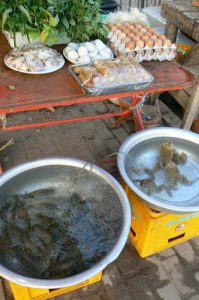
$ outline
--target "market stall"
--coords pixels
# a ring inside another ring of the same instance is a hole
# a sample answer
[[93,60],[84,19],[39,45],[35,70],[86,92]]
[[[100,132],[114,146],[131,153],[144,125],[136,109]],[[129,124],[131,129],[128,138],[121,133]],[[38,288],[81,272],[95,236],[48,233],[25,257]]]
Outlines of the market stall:
[[[109,174],[92,163],[71,158],[52,158],[26,163],[4,173],[0,179],[0,191],[1,197],[0,212],[4,217],[0,221],[0,241],[6,245],[0,254],[0,274],[9,281],[16,300],[23,295],[24,299],[46,299],[88,285],[101,279],[101,273],[107,265],[116,260],[126,243],[131,225],[131,233],[136,236],[135,230],[131,224],[132,212],[127,197],[134,203],[134,192],[131,200],[131,191],[136,192],[149,206],[149,212],[161,209],[169,213],[189,213],[198,211],[198,198],[197,183],[198,161],[196,153],[198,138],[192,133],[183,134],[182,130],[158,129],[154,131],[142,132],[132,137],[124,143],[118,153],[118,167],[124,182],[125,192],[117,181]],[[16,27],[11,16],[15,9],[7,7],[3,13],[2,22],[3,34],[0,39],[0,116],[3,124],[0,130],[7,131],[84,121],[90,121],[103,118],[117,117],[119,123],[132,112],[136,116],[140,129],[144,129],[141,112],[141,104],[143,97],[150,94],[189,88],[195,83],[194,76],[185,68],[176,62],[176,44],[150,27],[144,15],[137,10],[132,10],[128,13],[116,12],[101,18],[98,1],[79,2],[78,7],[69,1],[70,14],[67,20],[62,14],[62,6],[55,7],[53,1],[47,1],[52,5],[42,10],[36,5],[32,11],[21,5],[15,7],[17,16],[23,17]],[[70,119],[9,125],[9,115],[33,110],[90,103],[125,97],[131,97],[130,105],[124,110],[119,110],[105,114],[89,115]],[[182,207],[182,202],[170,207],[169,203],[179,197],[178,191],[183,191],[189,186],[195,200],[190,207]],[[37,22],[31,22],[35,11],[40,13]],[[157,248],[142,255],[146,256],[160,250]],[[161,183],[155,183],[156,177],[161,177]],[[34,35],[30,32],[35,24]],[[162,250],[171,245],[164,244]],[[58,45],[65,40],[64,45]],[[46,20],[44,25],[41,20]]]

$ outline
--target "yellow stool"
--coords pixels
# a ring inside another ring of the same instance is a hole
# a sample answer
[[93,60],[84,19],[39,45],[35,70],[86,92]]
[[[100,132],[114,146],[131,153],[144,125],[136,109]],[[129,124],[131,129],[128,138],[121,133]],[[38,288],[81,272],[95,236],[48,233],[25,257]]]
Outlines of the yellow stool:
[[11,282],[9,282],[15,300],[43,300],[50,299],[50,298],[62,295],[84,287],[98,282],[101,281],[102,277],[102,272],[101,272],[96,275],[88,280],[76,285],[64,288],[50,290],[46,289],[42,289],[30,288],[22,286],[19,285]]
[[189,214],[177,215],[169,214],[161,212],[157,212],[148,207],[127,185],[123,183],[123,187],[127,195],[131,205],[132,213],[132,218],[130,236],[129,235],[130,240],[137,250],[141,257],[146,257],[188,240],[199,235],[199,212]]

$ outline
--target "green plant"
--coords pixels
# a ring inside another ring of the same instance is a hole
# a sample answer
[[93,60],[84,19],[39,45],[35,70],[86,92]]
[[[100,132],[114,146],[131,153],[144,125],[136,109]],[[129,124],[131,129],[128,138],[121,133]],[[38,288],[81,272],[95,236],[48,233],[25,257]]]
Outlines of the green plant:
[[100,8],[101,0],[70,0],[67,2],[68,20],[69,26],[68,31],[69,35],[74,42],[82,42],[90,40],[90,39],[98,37],[99,38],[104,39],[107,33],[107,27],[100,22]]
[[15,36],[18,31],[30,37],[33,37],[41,34],[41,41],[51,45],[55,43],[61,35],[62,38],[70,37],[73,42],[84,42],[97,37],[102,39],[106,36],[107,30],[106,26],[100,22],[100,6],[101,0],[36,0],[38,1],[30,0],[0,0],[0,23],[3,32],[5,30],[13,33],[15,38]]

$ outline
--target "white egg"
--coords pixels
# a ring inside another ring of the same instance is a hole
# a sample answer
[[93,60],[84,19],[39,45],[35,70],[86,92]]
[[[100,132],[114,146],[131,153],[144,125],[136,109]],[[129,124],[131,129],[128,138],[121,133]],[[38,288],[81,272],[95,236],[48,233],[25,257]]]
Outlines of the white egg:
[[85,46],[89,52],[95,52],[96,50],[96,48],[94,44],[90,42],[86,42],[85,45]]
[[112,57],[110,53],[110,52],[105,51],[101,51],[100,54],[103,59],[110,59]]
[[91,62],[91,58],[88,56],[81,56],[78,61],[78,63],[83,64],[87,64]]
[[98,50],[102,50],[105,46],[105,44],[100,40],[96,40],[95,43],[96,47]]
[[88,51],[86,47],[84,46],[80,46],[78,50],[78,53],[80,57],[87,56],[88,55]]
[[67,55],[70,60],[75,60],[75,61],[79,59],[79,55],[78,54],[75,50],[70,50],[72,51],[69,51]]
[[67,47],[68,49],[68,47],[74,49],[72,50],[77,50],[79,46],[78,44],[74,43],[69,43]]
[[68,54],[68,52],[73,51],[71,50],[75,50],[71,47],[66,47],[64,50],[65,53]]
[[102,58],[102,56],[100,55],[98,55],[94,58],[97,60],[103,59]]
[[97,56],[99,53],[100,52],[96,51],[94,52],[89,52],[89,56],[92,58]]

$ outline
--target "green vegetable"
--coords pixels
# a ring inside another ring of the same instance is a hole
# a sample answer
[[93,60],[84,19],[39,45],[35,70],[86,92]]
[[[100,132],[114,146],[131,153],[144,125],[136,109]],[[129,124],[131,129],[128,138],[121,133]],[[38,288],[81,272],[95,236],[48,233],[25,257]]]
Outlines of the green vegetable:
[[41,34],[41,41],[51,45],[60,39],[60,37],[65,38],[69,38],[74,42],[82,42],[97,38],[104,39],[107,33],[107,27],[101,23],[100,8],[101,0],[36,0],[0,0],[0,22],[2,29],[13,33],[15,38],[16,32],[20,32],[30,37],[30,33],[36,32]]

